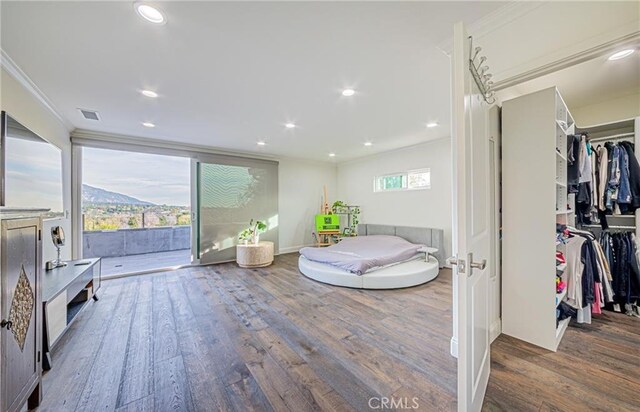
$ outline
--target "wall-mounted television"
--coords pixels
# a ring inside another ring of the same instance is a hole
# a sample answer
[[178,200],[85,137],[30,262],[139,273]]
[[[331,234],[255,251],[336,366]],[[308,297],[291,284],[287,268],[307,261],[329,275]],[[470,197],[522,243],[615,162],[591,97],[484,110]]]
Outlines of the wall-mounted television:
[[59,217],[64,215],[62,166],[62,154],[61,150],[24,126],[3,111],[1,115],[0,160],[0,206],[15,208],[45,208],[51,210],[45,217]]

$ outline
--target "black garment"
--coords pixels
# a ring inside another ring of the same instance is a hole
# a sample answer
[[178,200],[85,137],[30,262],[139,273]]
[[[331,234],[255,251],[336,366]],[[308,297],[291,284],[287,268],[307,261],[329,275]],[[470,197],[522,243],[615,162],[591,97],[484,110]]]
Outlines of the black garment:
[[624,304],[640,298],[640,264],[636,257],[636,248],[630,232],[615,233],[603,232],[600,237],[600,242],[603,248],[611,270],[614,299],[617,303]]
[[594,274],[597,270],[597,262],[595,258],[595,251],[589,239],[583,243],[581,250],[581,261],[584,265],[581,282],[582,284],[582,307],[585,307],[595,302],[595,294],[594,283],[595,281]]
[[578,189],[580,173],[579,166],[580,144],[580,135],[567,135],[567,162],[568,166],[567,173],[567,177],[568,193],[578,193]]
[[572,307],[565,302],[563,300],[558,307],[557,316],[557,320],[563,320],[570,317],[575,317],[577,314],[577,310]]
[[578,188],[576,199],[576,216],[579,224],[591,224],[591,213],[592,203],[591,182],[585,182],[583,183],[579,183]]
[[629,180],[632,198],[631,201],[631,211],[635,211],[635,209],[640,208],[640,165],[634,151],[634,145],[629,142],[622,142],[618,145],[626,151],[629,159]]
[[640,266],[636,256],[636,249],[630,233],[626,233],[624,237],[627,244],[627,258],[629,273],[628,272],[629,280],[627,297],[627,301],[634,300],[640,298]]
[[607,151],[608,159],[607,164],[606,175],[607,173],[606,180],[606,184],[604,193],[605,199],[605,210],[608,214],[612,213],[612,209],[607,207],[606,204],[607,194],[609,190],[609,183],[612,175],[613,159],[613,143],[607,141],[604,146]]

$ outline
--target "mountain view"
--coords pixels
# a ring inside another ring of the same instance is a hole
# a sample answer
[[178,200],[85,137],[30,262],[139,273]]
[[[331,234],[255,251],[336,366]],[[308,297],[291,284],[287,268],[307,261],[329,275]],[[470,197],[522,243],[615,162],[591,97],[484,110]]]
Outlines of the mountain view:
[[191,212],[188,206],[159,205],[123,194],[84,184],[82,188],[83,214],[83,231],[90,231],[130,229],[191,225]]
[[82,186],[82,199],[83,203],[100,204],[116,204],[129,205],[152,206],[154,203],[143,201],[133,197],[119,193],[110,191],[84,184]]

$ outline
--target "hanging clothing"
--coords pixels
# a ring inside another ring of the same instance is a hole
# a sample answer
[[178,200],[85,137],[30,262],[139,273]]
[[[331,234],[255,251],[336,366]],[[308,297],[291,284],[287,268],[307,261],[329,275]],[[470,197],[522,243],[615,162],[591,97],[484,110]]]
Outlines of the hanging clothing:
[[580,166],[579,162],[580,154],[580,136],[568,135],[567,138],[567,177],[568,193],[577,193],[580,176]]
[[590,147],[586,140],[586,136],[582,135],[579,142],[580,146],[579,169],[580,174],[579,179],[579,183],[584,183],[591,182],[592,178],[590,152]]
[[608,150],[604,147],[599,147],[597,151],[598,151],[598,165],[597,169],[599,175],[597,180],[598,184],[596,189],[597,199],[597,206],[599,210],[604,212],[606,210],[605,205],[605,196],[606,184],[608,180],[607,165],[608,167]]
[[607,261],[611,269],[612,281],[613,301],[620,304],[627,304],[640,299],[640,269],[638,257],[639,257],[637,243],[634,239],[634,235],[630,232],[611,233],[604,231],[600,236],[600,243]]
[[584,261],[582,258],[582,247],[585,241],[582,237],[575,236],[567,239],[565,257],[567,265],[563,276],[563,280],[566,284],[567,292],[567,304],[576,309],[579,309],[583,307],[582,300],[582,274],[584,270]]
[[621,142],[620,146],[625,149],[628,156],[629,180],[631,195],[631,210],[635,212],[635,209],[640,208],[640,165],[634,151],[634,145],[629,142]]

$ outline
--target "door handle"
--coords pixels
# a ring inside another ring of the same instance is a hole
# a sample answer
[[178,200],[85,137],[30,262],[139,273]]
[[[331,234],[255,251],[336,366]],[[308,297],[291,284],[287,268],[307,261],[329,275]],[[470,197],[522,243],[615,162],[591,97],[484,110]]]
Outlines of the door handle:
[[11,330],[12,325],[12,321],[7,321],[3,319],[0,323],[0,328],[6,328],[7,330]]
[[468,256],[469,265],[470,267],[469,276],[471,276],[474,268],[475,269],[484,270],[486,267],[487,262],[486,259],[482,259],[482,260],[478,262],[474,262],[473,259],[473,253],[469,253]]
[[457,266],[459,274],[460,273],[465,273],[466,265],[466,264],[465,260],[461,259],[459,259],[457,255],[453,256],[446,259],[446,263],[451,264],[449,265]]

